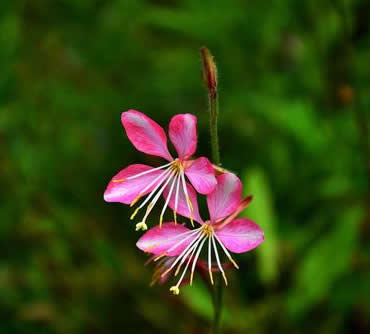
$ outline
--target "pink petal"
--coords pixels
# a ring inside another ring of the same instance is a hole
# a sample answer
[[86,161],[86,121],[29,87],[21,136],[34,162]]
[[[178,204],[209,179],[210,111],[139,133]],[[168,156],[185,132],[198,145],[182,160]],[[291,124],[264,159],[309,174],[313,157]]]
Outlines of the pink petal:
[[214,169],[213,169],[212,165],[208,159],[204,157],[200,157],[199,159],[193,160],[191,165],[185,171],[186,176],[187,176],[194,187],[198,193],[205,195],[211,193],[215,189],[217,182],[215,175]]
[[[185,234],[183,233],[188,232],[191,230],[180,224],[171,223],[164,223],[161,227],[158,225],[150,229],[140,238],[136,244],[138,248],[145,252],[151,253],[155,255],[160,255],[165,254],[168,256],[176,256],[180,254],[194,239],[196,234],[189,233]],[[180,244],[179,243],[183,239],[188,238]],[[171,250],[176,244],[179,244],[178,246]]]
[[[127,167],[114,176],[111,181],[110,181],[104,194],[105,201],[110,202],[120,202],[126,204],[130,204],[138,195],[141,191],[163,172],[163,170],[157,170],[130,180],[128,180],[125,178],[144,172],[148,170],[153,169],[153,167],[141,164],[135,164]],[[145,191],[142,195],[149,193],[157,185],[156,181],[150,188]]]
[[217,184],[213,192],[207,196],[207,202],[211,220],[214,222],[226,217],[227,216],[237,209],[238,206],[241,201],[242,191],[242,185],[240,180],[235,174],[229,173],[225,173],[217,176]]
[[[193,220],[200,223],[203,223],[202,218],[200,217],[197,199],[197,195],[194,189],[190,184],[186,182],[187,189],[188,195],[192,204],[193,209],[192,216]],[[180,183],[178,198],[177,209],[176,213],[185,217],[190,218],[191,216],[186,200],[185,194],[183,188],[182,183]],[[173,210],[175,210],[176,186],[173,191],[168,205]],[[167,186],[163,193],[166,200],[169,193],[169,186]]]
[[128,138],[137,150],[152,155],[162,157],[170,161],[173,159],[168,150],[167,145],[167,138],[163,128],[154,121],[141,112],[133,110],[129,110],[121,114],[121,121],[126,131]]
[[226,248],[232,252],[237,253],[242,253],[251,250],[255,248],[264,241],[264,233],[260,227],[255,223],[248,219],[240,218],[234,220],[219,230],[216,230],[215,233],[220,240]]
[[179,114],[172,117],[169,126],[169,133],[170,139],[173,144],[178,152],[179,158],[184,159],[188,158],[196,151],[197,141],[197,134],[196,129],[197,119],[194,115],[190,114]]

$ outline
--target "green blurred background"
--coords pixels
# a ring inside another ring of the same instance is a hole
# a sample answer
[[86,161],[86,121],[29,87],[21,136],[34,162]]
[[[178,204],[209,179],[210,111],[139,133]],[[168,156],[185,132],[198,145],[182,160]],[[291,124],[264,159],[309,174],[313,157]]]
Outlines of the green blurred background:
[[220,139],[223,165],[238,174],[245,181],[245,192],[255,194],[255,200],[245,212],[265,229],[265,242],[254,252],[236,256],[242,270],[229,272],[230,285],[225,292],[224,333],[370,333],[370,216],[369,193],[370,165],[369,134],[370,82],[370,2],[363,0],[260,1],[186,0],[1,0],[0,5],[0,183],[1,187],[0,222],[0,333],[207,333],[212,311],[210,299],[199,277],[192,288],[184,288],[178,298],[168,292],[169,285],[149,287],[153,267],[143,265],[147,258],[134,246],[139,234],[128,219],[129,211],[125,205],[103,202],[103,192],[108,181],[120,169],[131,163],[157,164],[158,160],[137,152],[129,142],[120,124],[120,113],[130,107],[144,112],[166,127],[172,114],[189,112],[197,114],[199,138],[198,155],[210,155],[206,93],[201,78],[200,46],[207,45],[216,57],[220,82]]

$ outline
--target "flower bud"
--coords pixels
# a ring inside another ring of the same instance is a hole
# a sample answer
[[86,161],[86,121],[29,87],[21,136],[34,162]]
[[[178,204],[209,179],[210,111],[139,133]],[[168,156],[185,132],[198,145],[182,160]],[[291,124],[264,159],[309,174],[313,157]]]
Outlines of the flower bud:
[[217,68],[213,57],[208,48],[202,46],[201,50],[203,65],[203,78],[206,86],[208,90],[209,94],[212,98],[215,98],[217,93]]

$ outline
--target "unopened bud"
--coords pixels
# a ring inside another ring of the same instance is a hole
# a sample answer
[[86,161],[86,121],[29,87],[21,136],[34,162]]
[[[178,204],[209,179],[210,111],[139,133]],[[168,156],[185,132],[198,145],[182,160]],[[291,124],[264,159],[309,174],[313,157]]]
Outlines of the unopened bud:
[[202,46],[201,50],[203,65],[203,78],[210,95],[213,98],[215,98],[217,94],[217,68],[213,57],[208,48]]

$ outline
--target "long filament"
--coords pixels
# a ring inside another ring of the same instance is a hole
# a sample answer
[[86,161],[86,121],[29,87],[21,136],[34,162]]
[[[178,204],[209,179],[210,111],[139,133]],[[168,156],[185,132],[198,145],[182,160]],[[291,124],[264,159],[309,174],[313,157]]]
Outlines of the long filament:
[[208,269],[211,282],[212,286],[214,284],[212,272],[212,268],[211,255],[211,236],[209,236],[208,239]]
[[174,163],[173,161],[169,163],[158,167],[154,168],[148,170],[131,176],[125,178],[125,180],[129,180],[134,179],[141,176],[148,174],[157,170],[162,169],[173,164]]
[[225,282],[225,285],[228,285],[227,279],[224,271],[220,262],[218,253],[216,245],[214,236],[212,235],[211,237],[215,254],[216,258],[217,264],[219,268],[222,273],[223,278]]
[[183,188],[187,205],[189,210],[190,216],[190,218],[192,226],[194,226],[193,219],[193,209],[188,193],[183,170],[181,170],[181,176]]
[[175,177],[171,184],[169,192],[166,200],[164,206],[160,215],[160,226],[162,226],[163,217],[166,209],[170,200],[175,184],[179,176],[177,171],[175,174]]
[[209,237],[205,238],[204,238],[202,242],[198,248],[198,250],[194,258],[191,271],[190,281],[190,285],[192,285],[193,278],[194,272],[198,258],[205,242],[208,238]]
[[239,270],[239,266],[238,265],[231,256],[227,249],[226,248],[223,244],[219,239],[215,233],[214,236],[218,242],[228,258],[237,270],[238,268]]

